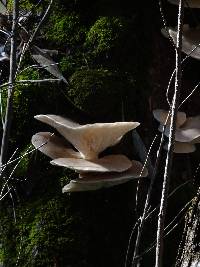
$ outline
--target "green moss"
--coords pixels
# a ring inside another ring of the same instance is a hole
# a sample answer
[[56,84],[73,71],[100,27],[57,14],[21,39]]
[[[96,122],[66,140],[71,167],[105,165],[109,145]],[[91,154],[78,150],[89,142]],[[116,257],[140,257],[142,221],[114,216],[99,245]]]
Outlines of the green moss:
[[100,53],[109,51],[112,48],[119,42],[120,38],[121,38],[126,26],[125,22],[122,18],[116,17],[100,17],[90,29],[88,33],[87,34],[85,45],[87,48],[92,49],[94,54],[98,54]]
[[71,76],[70,81],[70,86],[68,92],[68,94],[75,104],[77,106],[83,110],[91,115],[101,116],[108,115],[112,112],[114,117],[119,115],[119,111],[121,108],[122,92],[127,90],[127,87],[131,87],[126,77],[117,73],[106,70],[100,69],[94,70],[81,70],[77,71]]
[[[36,128],[38,123],[34,118],[35,115],[40,114],[52,113],[53,114],[63,114],[68,112],[67,107],[70,111],[71,105],[69,108],[67,99],[63,95],[62,91],[65,85],[56,83],[52,84],[46,83],[39,84],[17,85],[14,91],[13,100],[13,111],[12,132],[11,141],[15,148],[19,143],[23,147],[30,143],[30,139]],[[40,79],[40,75],[38,71],[30,69],[18,76],[18,80],[35,79]],[[4,113],[7,95],[6,89],[3,93]]]
[[[20,1],[20,8],[22,9],[29,10],[34,7],[35,3],[34,5],[33,1],[29,0],[31,1],[27,0],[24,0]],[[7,8],[8,10],[12,10],[13,6],[13,0],[8,0],[7,3]]]
[[25,176],[26,178],[27,173],[30,163],[30,155],[26,153],[29,151],[30,151],[31,147],[33,150],[33,146],[31,145],[27,147],[22,151],[21,152],[19,156],[21,157],[19,164],[16,169],[15,174],[18,178],[22,178],[22,180]]
[[67,14],[63,15],[62,13],[55,12],[50,18],[48,23],[48,27],[45,27],[45,33],[46,39],[51,41],[56,42],[57,45],[61,45],[66,44],[64,45],[69,46],[78,45],[83,39],[84,38],[86,29],[85,28],[80,21],[80,18],[78,14],[72,13]]
[[[70,210],[70,205],[66,203],[66,197],[58,196],[54,198],[30,202],[19,206],[16,211],[17,219],[16,225],[12,220],[8,221],[6,215],[1,225],[2,225],[3,232],[1,232],[2,244],[4,249],[1,250],[1,257],[4,261],[5,266],[11,267],[17,259],[19,267],[48,267],[46,266],[53,267],[56,262],[61,266],[71,265],[76,266],[84,266],[84,258],[87,246],[87,237],[80,230],[83,225],[78,214],[72,214]],[[12,239],[8,240],[8,235]],[[8,257],[12,255],[12,260]]]

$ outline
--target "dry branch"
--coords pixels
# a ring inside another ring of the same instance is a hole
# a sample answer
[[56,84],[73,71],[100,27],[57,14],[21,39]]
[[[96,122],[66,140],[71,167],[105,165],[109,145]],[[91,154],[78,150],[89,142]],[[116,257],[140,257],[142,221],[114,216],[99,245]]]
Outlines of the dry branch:
[[178,110],[180,94],[182,74],[181,63],[181,56],[182,38],[183,16],[184,13],[183,8],[183,0],[179,1],[178,25],[177,37],[176,52],[176,70],[175,85],[175,89],[172,103],[171,112],[170,132],[169,139],[168,150],[166,160],[164,176],[162,194],[161,199],[160,210],[158,218],[157,238],[156,251],[156,260],[155,267],[162,267],[163,252],[164,246],[163,242],[164,236],[164,225],[166,213],[167,205],[167,199],[169,188],[170,179],[172,166],[173,154],[175,136],[176,124],[176,119]]

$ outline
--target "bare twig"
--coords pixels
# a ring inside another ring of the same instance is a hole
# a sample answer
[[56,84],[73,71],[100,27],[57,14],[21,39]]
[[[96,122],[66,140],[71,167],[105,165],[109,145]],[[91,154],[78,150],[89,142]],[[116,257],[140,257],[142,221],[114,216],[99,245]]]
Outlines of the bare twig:
[[16,39],[17,27],[17,23],[19,8],[19,0],[14,0],[13,9],[12,31],[11,42],[10,63],[10,72],[9,79],[8,94],[6,111],[5,120],[5,125],[4,125],[2,141],[1,146],[1,157],[0,161],[1,165],[5,163],[7,159],[7,155],[8,147],[10,133],[12,114],[12,106],[13,98],[14,86],[16,70]]
[[[153,166],[149,157],[153,146],[158,136],[156,135],[153,140],[147,152],[147,150],[137,131],[134,130],[132,133],[133,138],[133,142],[134,150],[138,153],[140,158],[143,163],[143,167],[141,171],[141,175],[143,173],[144,169],[146,166],[147,165],[148,172],[148,176],[152,179],[154,170]],[[136,191],[136,195],[135,200],[136,198],[135,210],[137,216],[138,200],[140,184],[140,180],[139,178],[137,185]]]
[[[171,104],[169,100],[169,92],[172,81],[174,76],[176,72],[176,68],[175,68],[172,73],[169,81],[168,84],[166,92],[166,99],[169,105],[170,107],[171,105]],[[200,47],[200,43],[194,47],[187,56],[184,56],[186,57],[182,60],[181,64],[182,66],[184,62],[185,63],[186,60],[189,59],[191,54],[199,47]]]
[[[193,182],[192,181],[192,180],[193,179],[189,180],[183,183],[178,186],[168,195],[168,199],[176,193],[179,189],[183,187],[189,183]],[[158,211],[159,206],[160,205],[156,206],[153,210],[151,210],[145,218],[145,220],[149,219],[153,214],[157,209]]]
[[41,66],[36,64],[34,64],[25,68],[21,70],[18,74],[20,74],[25,71],[32,68],[39,69],[44,69],[50,66],[58,65],[60,63],[55,63],[46,65]]
[[60,82],[63,80],[59,79],[50,79],[52,78],[48,79],[34,80],[19,80],[14,83],[18,84],[22,84],[37,83],[49,83],[47,82],[51,83],[56,82]]
[[167,199],[172,166],[173,152],[174,147],[176,118],[177,116],[179,101],[181,85],[182,72],[181,67],[181,61],[182,39],[183,17],[184,12],[183,5],[183,0],[179,1],[178,25],[177,37],[176,52],[176,70],[175,85],[175,89],[172,104],[171,115],[170,130],[169,137],[168,150],[166,160],[164,176],[162,194],[161,199],[160,210],[158,218],[157,238],[156,251],[156,260],[155,267],[161,267],[162,265],[163,252],[164,246],[163,242],[164,234],[164,225],[167,206]]
[[[35,30],[31,36],[23,49],[20,59],[20,61],[21,63],[24,56],[30,45],[33,41],[41,27],[44,21],[49,13],[51,7],[53,2],[53,0],[50,0],[50,2],[43,16],[37,26]],[[16,75],[17,75],[20,69],[21,65],[22,64],[19,64],[17,70]]]
[[191,97],[189,96],[193,96],[192,95],[196,90],[196,88],[197,90],[200,85],[200,80],[197,85],[196,85],[188,96],[183,100],[179,106],[179,108]]
[[129,252],[131,245],[132,238],[135,231],[138,226],[139,222],[139,219],[138,219],[132,228],[128,243],[128,247],[126,253],[125,263],[125,267],[127,267],[128,259]]
[[[138,231],[135,244],[134,252],[132,262],[132,267],[136,267],[138,263],[139,259],[137,256],[138,255],[141,241],[142,233],[147,214],[149,209],[149,205],[153,187],[155,180],[159,163],[160,161],[161,153],[164,140],[164,130],[161,137],[161,139],[160,144],[158,149],[156,161],[151,179],[151,180],[146,197],[143,213],[141,217],[140,224],[138,228]],[[167,122],[168,116],[167,118],[165,123]]]
[[[167,115],[166,119],[163,126],[161,138],[158,150],[157,152],[157,156],[155,164],[151,178],[151,180],[146,197],[143,213],[140,220],[140,224],[138,228],[138,231],[136,239],[133,257],[132,262],[132,267],[137,266],[139,262],[138,263],[139,258],[136,256],[138,255],[141,241],[142,233],[144,225],[149,209],[149,205],[152,192],[157,172],[158,167],[160,162],[161,155],[164,139],[164,133],[167,122],[170,115],[170,110]],[[153,143],[155,140],[154,138],[154,140]]]
[[[187,212],[190,205],[193,200],[192,198],[190,201],[188,201],[178,213],[169,224],[165,227],[164,231],[165,233],[168,229],[168,232],[164,234],[164,237],[168,236],[180,223],[184,218],[185,217],[185,213]],[[141,254],[137,256],[138,259],[143,257],[143,256],[149,252],[154,248],[155,248],[156,244],[156,240],[154,240],[146,250],[141,253]],[[170,227],[179,217],[182,213],[184,213],[183,215],[177,223],[171,228]]]

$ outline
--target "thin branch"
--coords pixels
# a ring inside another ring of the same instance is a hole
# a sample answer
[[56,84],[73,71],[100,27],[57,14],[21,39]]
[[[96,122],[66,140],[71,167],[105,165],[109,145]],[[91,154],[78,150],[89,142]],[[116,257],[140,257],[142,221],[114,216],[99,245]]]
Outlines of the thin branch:
[[[172,73],[170,79],[168,83],[168,86],[166,92],[166,98],[169,105],[170,107],[171,105],[171,104],[169,100],[169,92],[172,81],[174,76],[176,72],[176,68],[175,68]],[[186,57],[185,55],[185,58],[181,61],[181,65],[183,65],[188,58],[190,58],[191,54],[199,47],[200,47],[200,43],[194,47]]]
[[[168,232],[164,234],[164,237],[168,236],[180,223],[180,220],[181,222],[183,218],[184,220],[185,215],[187,212],[192,201],[193,201],[193,197],[190,201],[188,201],[178,213],[172,221],[165,227],[164,231],[165,233],[168,229],[175,221],[181,214],[182,213],[184,212],[184,214],[177,223],[173,226],[172,227]],[[140,259],[146,254],[152,250],[156,245],[156,240],[154,240],[145,251],[144,251],[139,255],[137,256],[138,260],[140,257]]]
[[23,84],[38,83],[49,83],[47,82],[51,83],[56,82],[60,82],[63,80],[61,79],[54,79],[50,78],[48,79],[34,80],[19,80],[14,83],[19,84]]
[[139,219],[138,219],[132,229],[131,232],[128,243],[128,247],[126,252],[125,263],[125,267],[127,267],[128,259],[129,252],[130,248],[133,235],[139,223]]
[[[0,89],[0,113],[2,125],[3,130],[4,129],[4,125],[3,110],[2,96],[2,92]],[[2,74],[2,70],[0,70],[0,77]]]
[[14,0],[13,9],[12,31],[11,42],[10,63],[10,72],[9,79],[8,94],[6,111],[5,120],[5,126],[3,130],[3,134],[1,146],[1,156],[0,161],[1,165],[5,163],[7,159],[7,155],[9,139],[11,126],[12,114],[13,95],[14,89],[14,85],[16,70],[16,41],[17,27],[17,23],[19,8],[19,0]]
[[25,68],[21,70],[18,74],[20,74],[25,71],[32,68],[39,69],[45,69],[50,66],[59,65],[59,63],[54,63],[50,64],[41,66],[36,64],[34,64]]
[[[148,174],[149,172],[148,176],[152,179],[154,170],[153,166],[149,157],[154,144],[158,136],[159,135],[155,135],[155,136],[148,150],[148,152],[142,140],[136,130],[133,130],[132,133],[133,139],[133,143],[134,149],[139,155],[139,156],[143,163],[143,165],[140,176],[143,173],[144,169],[146,166],[147,164]],[[136,198],[135,211],[137,215],[138,200],[140,183],[140,179],[139,178],[137,185],[136,191],[136,195],[135,200]]]
[[[193,182],[192,181],[192,180],[193,179],[189,180],[183,183],[178,186],[168,195],[168,199],[176,193],[179,189],[183,187],[189,183]],[[153,210],[151,210],[145,218],[145,220],[149,219],[156,210],[158,210],[159,206],[160,205],[156,206]]]
[[36,148],[34,148],[29,151],[24,153],[23,155],[16,158],[12,160],[10,160],[6,163],[0,166],[0,168],[5,168],[9,165],[17,161],[25,156],[30,154],[36,151],[43,146],[48,143],[51,137],[54,136],[54,133],[52,133],[47,141],[46,141]]
[[175,84],[175,88],[172,105],[171,115],[170,130],[169,137],[168,150],[166,160],[164,176],[162,194],[161,198],[160,211],[158,217],[157,239],[156,250],[156,260],[155,267],[162,267],[162,262],[164,246],[164,225],[166,213],[167,205],[167,199],[169,188],[170,179],[172,166],[173,155],[174,143],[175,139],[176,121],[178,109],[180,94],[182,74],[181,65],[181,61],[182,39],[183,17],[184,13],[183,0],[179,0],[178,26],[177,36],[176,53],[176,71]]
[[188,96],[183,100],[179,106],[179,108],[188,100],[191,95],[192,97],[192,95],[196,90],[196,88],[197,90],[200,85],[200,80],[197,85],[196,85]]
[[[44,21],[49,13],[51,7],[54,0],[50,0],[50,2],[43,16],[37,26],[35,30],[29,39],[27,43],[26,43],[21,55],[20,60],[21,63],[22,61],[22,60],[26,52],[29,48],[30,45],[33,41],[41,27]],[[17,70],[16,75],[17,75],[20,69],[21,65],[22,64],[19,64]]]

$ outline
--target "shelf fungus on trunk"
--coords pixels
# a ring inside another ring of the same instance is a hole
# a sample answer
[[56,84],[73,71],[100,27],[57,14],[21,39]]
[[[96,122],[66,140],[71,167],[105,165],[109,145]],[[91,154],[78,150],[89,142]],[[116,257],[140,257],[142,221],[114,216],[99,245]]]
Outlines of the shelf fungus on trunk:
[[[63,137],[59,137],[49,132],[40,132],[32,136],[32,143],[35,147],[37,149],[52,159],[51,164],[68,168],[75,170],[80,175],[76,180],[72,180],[63,188],[63,192],[69,192],[95,190],[105,187],[109,187],[123,183],[124,183],[134,178],[145,177],[148,175],[147,169],[143,167],[141,163],[137,161],[131,161],[124,155],[108,155],[99,158],[99,153],[103,151],[108,147],[112,146],[118,143],[127,132],[137,127],[140,123],[136,122],[126,122],[104,123],[98,123],[81,125],[72,121],[56,115],[37,115],[35,118],[55,128]],[[72,144],[75,149],[71,148]]]
[[[182,52],[189,56],[198,60],[200,60],[200,30],[199,26],[195,28],[190,28],[188,24],[184,24],[183,27],[182,46]],[[177,38],[177,29],[169,28],[168,27],[169,34],[172,38],[175,44],[176,44]],[[200,5],[200,0],[199,3]]]
[[[184,7],[189,8],[200,8],[200,1],[198,0],[186,0],[188,1],[184,1]],[[168,2],[175,5],[179,5],[179,0],[168,0]]]
[[[174,153],[190,153],[195,151],[196,149],[195,144],[200,143],[200,116],[190,117],[187,118],[185,113],[183,112],[178,112],[177,114],[176,127],[175,136]],[[156,120],[160,123],[158,130],[163,133],[163,129],[166,137],[169,137],[170,127],[170,115],[167,121],[168,111],[160,109],[157,109],[153,111],[153,115]],[[168,145],[166,143],[163,148],[167,150]]]

